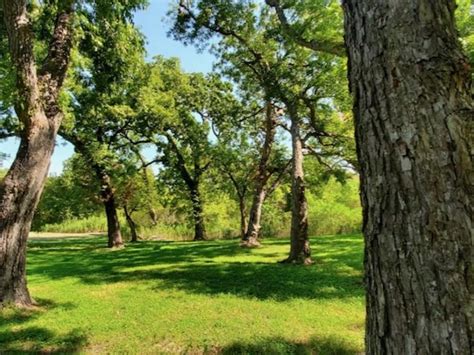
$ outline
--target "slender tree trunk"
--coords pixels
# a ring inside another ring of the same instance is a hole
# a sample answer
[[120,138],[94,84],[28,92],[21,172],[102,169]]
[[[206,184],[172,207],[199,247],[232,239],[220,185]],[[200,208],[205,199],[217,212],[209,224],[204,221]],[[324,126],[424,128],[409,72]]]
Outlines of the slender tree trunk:
[[108,247],[111,248],[118,248],[123,246],[123,241],[120,228],[120,225],[117,212],[117,208],[115,200],[115,194],[113,189],[110,183],[110,177],[103,170],[99,169],[97,173],[101,183],[101,189],[100,193],[105,209],[107,221]]
[[158,217],[156,211],[153,207],[150,207],[148,212],[153,226],[156,226],[158,222]]
[[192,187],[190,192],[191,196],[192,206],[192,210],[194,222],[195,229],[194,240],[199,241],[206,240],[206,233],[204,221],[203,210],[202,203],[199,190],[197,183],[196,185]]
[[240,221],[241,237],[241,239],[245,238],[248,229],[247,218],[247,208],[245,202],[245,197],[240,197],[239,200]]
[[292,155],[292,184],[291,188],[292,198],[291,242],[291,245],[289,257],[282,262],[287,263],[293,263],[307,265],[312,264],[310,244],[308,236],[308,218],[307,203],[305,195],[305,187],[303,165],[303,144],[300,133],[300,122],[297,112],[297,108],[292,105],[287,105],[291,121]]
[[344,0],[346,43],[349,56],[351,90],[354,97],[355,128],[361,179],[361,196],[364,220],[366,287],[367,291],[366,350],[367,354],[474,354],[474,304],[473,241],[474,171],[473,158],[474,144],[473,121],[474,116],[470,67],[460,48],[454,23],[455,1],[414,0],[385,1],[381,0]]
[[16,84],[18,92],[18,100],[16,104],[16,112],[23,128],[19,150],[13,163],[5,177],[0,183],[0,307],[10,303],[19,306],[30,306],[33,302],[28,292],[26,280],[26,246],[32,220],[46,180],[57,132],[63,116],[57,104],[57,96],[62,85],[69,61],[71,42],[70,26],[72,18],[72,3],[64,3],[65,10],[59,12],[48,51],[48,56],[41,71],[37,72],[33,47],[34,36],[32,32],[27,12],[27,1],[2,0],[4,20],[8,35],[12,62],[17,74]]
[[[158,217],[156,211],[153,206],[153,202],[150,197],[147,197],[148,213],[150,217],[152,225],[156,226],[158,222]],[[155,188],[151,182],[150,184],[150,181],[148,173],[147,168],[142,169],[142,174],[143,180],[145,184],[148,189],[153,188]],[[153,196],[151,193],[149,196]],[[143,160],[141,161],[145,164]]]
[[242,240],[240,245],[246,247],[253,247],[260,246],[259,235],[261,227],[261,213],[266,194],[266,185],[271,175],[268,170],[268,166],[274,141],[277,121],[274,105],[269,101],[266,102],[265,127],[265,139],[261,151],[261,155],[257,173],[254,180],[255,188],[249,218],[248,228],[247,232]]
[[245,236],[241,242],[241,246],[250,247],[257,247],[261,245],[259,238],[261,226],[261,216],[262,208],[266,193],[264,187],[260,184],[256,189],[254,195],[250,212],[249,217],[249,223],[247,232]]
[[138,242],[138,236],[137,231],[136,224],[131,215],[131,213],[128,209],[126,205],[122,208],[124,209],[124,213],[126,217],[127,223],[129,227],[131,235],[130,243],[131,242]]

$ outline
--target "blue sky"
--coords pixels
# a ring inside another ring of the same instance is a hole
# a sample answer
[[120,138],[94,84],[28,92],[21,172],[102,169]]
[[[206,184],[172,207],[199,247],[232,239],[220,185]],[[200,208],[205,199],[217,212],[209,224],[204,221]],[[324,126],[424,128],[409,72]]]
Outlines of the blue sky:
[[[186,71],[199,72],[208,72],[212,70],[213,56],[206,52],[200,53],[192,46],[187,47],[167,36],[170,25],[170,20],[165,18],[166,14],[170,7],[170,0],[151,0],[150,5],[147,9],[136,14],[135,19],[136,24],[147,38],[147,47],[148,57],[151,58],[156,55],[162,55],[168,57],[176,57],[180,58],[183,67]],[[73,147],[59,138],[51,161],[50,174],[60,174],[63,166],[63,162],[73,154]],[[15,156],[19,143],[19,139],[9,139],[0,142],[0,152],[7,153],[10,157],[4,163],[4,167],[8,167],[12,162]]]

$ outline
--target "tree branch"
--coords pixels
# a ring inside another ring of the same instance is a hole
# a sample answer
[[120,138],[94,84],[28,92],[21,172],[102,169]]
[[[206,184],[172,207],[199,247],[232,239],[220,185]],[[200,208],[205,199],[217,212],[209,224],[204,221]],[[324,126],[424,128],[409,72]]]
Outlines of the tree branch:
[[280,0],[265,0],[266,4],[274,9],[281,24],[283,32],[295,42],[299,45],[314,51],[326,53],[342,57],[346,57],[346,52],[345,47],[343,43],[322,40],[318,41],[314,40],[307,40],[301,37],[290,24],[280,3]]
[[51,105],[47,105],[46,113],[49,118],[54,117],[60,110],[59,106],[56,104],[56,100],[66,75],[69,64],[72,45],[73,30],[74,0],[63,0],[61,8],[57,15],[55,26],[49,46],[47,55],[39,72],[41,80],[44,81],[43,88],[45,100]]
[[20,94],[18,98],[19,102],[15,105],[19,119],[28,127],[31,125],[31,118],[27,113],[35,109],[39,104],[40,91],[38,85],[36,66],[33,49],[34,37],[30,21],[28,17],[26,0],[3,0],[4,23],[7,31],[11,58],[16,70],[16,85]]

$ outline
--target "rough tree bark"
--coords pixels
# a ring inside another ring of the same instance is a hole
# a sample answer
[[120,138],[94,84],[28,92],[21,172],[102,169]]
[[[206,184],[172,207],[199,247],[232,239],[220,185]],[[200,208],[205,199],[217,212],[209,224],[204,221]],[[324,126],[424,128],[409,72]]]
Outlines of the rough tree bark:
[[192,204],[192,210],[195,228],[194,241],[199,241],[206,240],[206,232],[204,222],[203,209],[199,189],[197,184],[193,184],[190,188],[190,192]]
[[351,91],[353,95],[357,148],[360,165],[367,297],[366,350],[367,354],[474,354],[474,278],[473,267],[474,145],[473,120],[474,116],[470,67],[460,48],[454,22],[455,1],[414,0],[385,1],[381,0],[344,0],[346,43],[349,55]]
[[34,37],[28,16],[26,0],[4,0],[2,4],[4,13],[4,20],[8,34],[11,58],[17,74],[18,101],[15,108],[18,118],[23,125],[19,150],[11,167],[0,185],[0,307],[10,303],[19,306],[31,306],[33,302],[27,289],[26,276],[26,244],[35,210],[41,195],[46,179],[57,132],[63,116],[56,99],[62,86],[69,62],[71,43],[71,26],[73,14],[72,2],[63,2],[63,7],[58,14],[47,56],[40,70],[37,70],[33,50]]
[[130,242],[134,242],[132,243],[138,242],[138,235],[137,231],[136,224],[132,217],[132,211],[129,211],[128,207],[125,205],[123,208],[126,219],[130,230],[131,236]]
[[303,164],[303,143],[300,131],[300,119],[298,115],[297,108],[291,104],[287,104],[288,112],[291,119],[292,155],[292,181],[291,190],[292,198],[291,240],[291,244],[289,257],[281,262],[286,263],[294,263],[298,264],[309,265],[313,263],[311,256],[310,242],[308,236],[308,209],[305,194],[305,188]]
[[275,136],[277,121],[275,109],[271,102],[267,100],[266,104],[265,121],[265,139],[261,151],[261,155],[254,183],[255,185],[255,189],[253,195],[252,204],[249,215],[249,220],[247,232],[241,241],[240,245],[244,247],[255,247],[260,246],[259,235],[261,227],[261,217],[262,207],[267,193],[266,186],[271,174],[268,170],[268,166]]

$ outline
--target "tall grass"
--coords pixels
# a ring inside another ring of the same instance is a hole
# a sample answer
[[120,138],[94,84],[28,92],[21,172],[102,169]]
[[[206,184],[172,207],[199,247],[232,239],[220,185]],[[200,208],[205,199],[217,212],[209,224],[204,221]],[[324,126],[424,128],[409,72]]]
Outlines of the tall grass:
[[103,232],[107,232],[107,224],[106,219],[104,215],[92,215],[85,218],[79,219],[74,218],[72,219],[68,219],[60,223],[54,224],[46,224],[37,229],[41,232],[62,233],[84,233]]
[[[358,193],[358,179],[352,179],[342,184],[331,178],[318,192],[308,191],[307,195],[309,210],[308,214],[310,235],[320,235],[354,233],[359,232],[361,228],[361,210]],[[174,212],[164,207],[157,207],[155,211],[157,215],[157,225],[152,225],[148,211],[138,211],[134,216],[140,237],[144,239],[191,240],[194,234],[194,227],[192,221],[187,214]],[[205,223],[209,239],[227,239],[239,237],[240,232],[240,217],[238,208],[235,202],[226,195],[221,195],[205,202]],[[285,237],[290,234],[291,214],[288,207],[288,197],[286,189],[276,190],[263,207],[261,237]],[[68,219],[56,224],[45,224],[36,230],[44,232],[69,233],[81,233],[106,232],[107,226],[104,213],[96,213],[86,218],[78,219]],[[130,235],[128,227],[122,211],[118,211],[123,234],[126,236]]]

